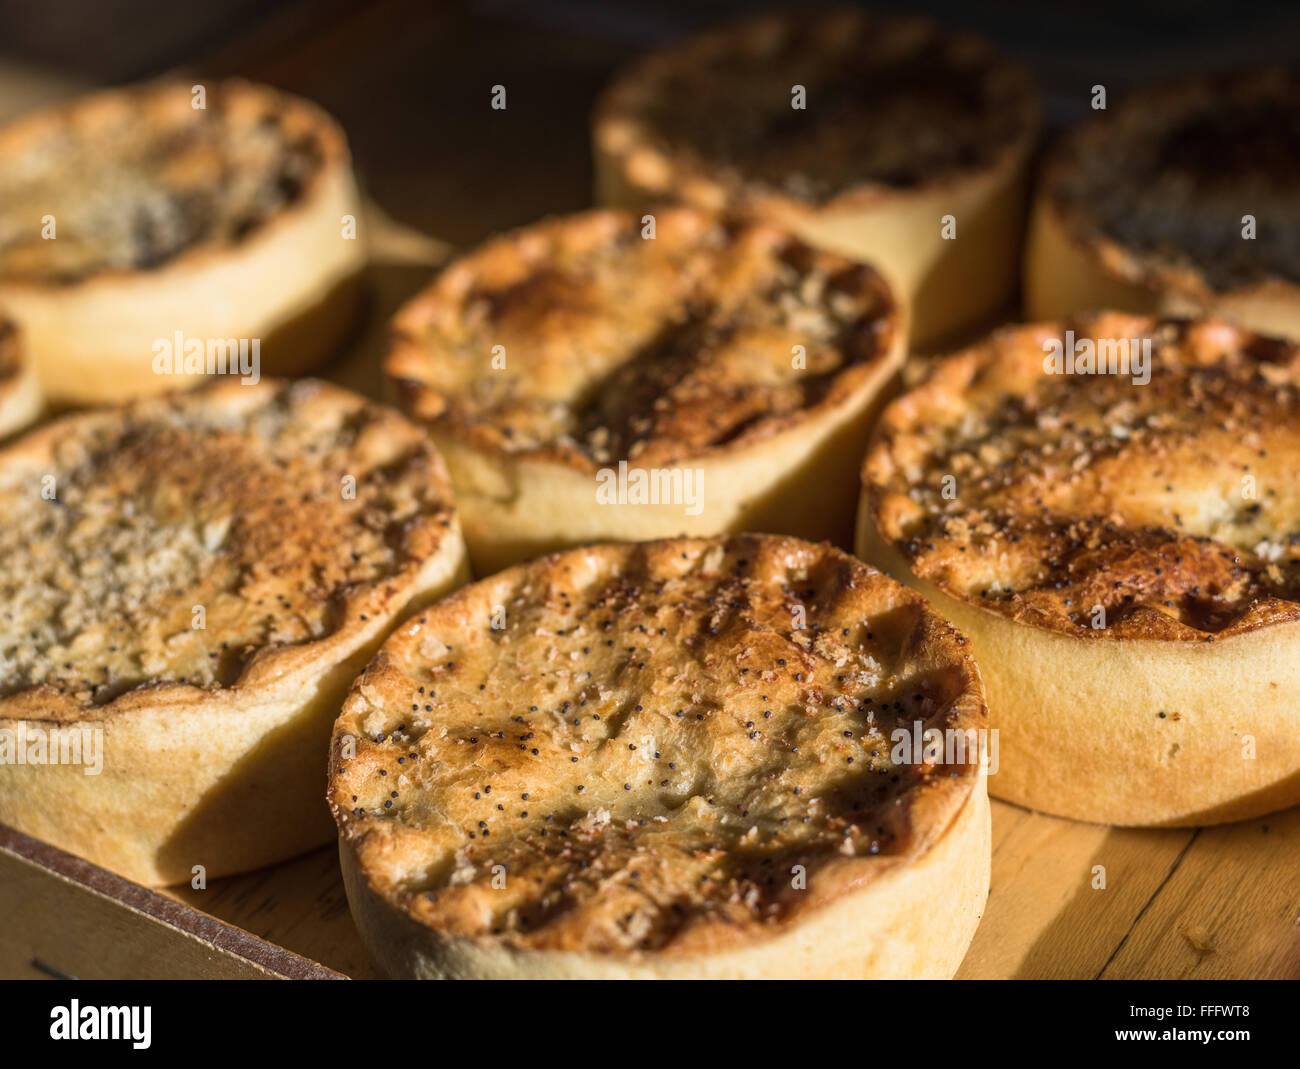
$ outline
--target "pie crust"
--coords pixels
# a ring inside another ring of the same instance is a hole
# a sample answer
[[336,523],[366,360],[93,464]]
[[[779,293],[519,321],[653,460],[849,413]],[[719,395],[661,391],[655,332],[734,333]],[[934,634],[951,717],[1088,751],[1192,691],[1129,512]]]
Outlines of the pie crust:
[[329,840],[334,832],[321,796],[327,737],[348,686],[404,614],[445,593],[468,576],[444,466],[420,430],[394,412],[333,386],[307,379],[291,384],[267,381],[251,388],[228,382],[55,421],[0,452],[0,649],[0,821],[145,884],[158,885],[231,873],[275,862]]
[[[260,375],[299,374],[328,356],[359,310],[364,243],[344,237],[347,217],[357,218],[359,202],[344,135],[334,121],[307,101],[238,80],[203,85],[203,109],[190,84],[164,83],[103,92],[18,120],[0,130],[0,303],[22,327],[45,395],[59,403],[98,403],[173,390],[191,380],[197,367],[217,366],[218,342],[259,343]],[[183,351],[194,342],[203,348],[204,361],[172,364],[170,345]]]
[[[887,407],[864,465],[858,555],[917,589],[970,637],[986,686],[1001,759],[989,791],[1000,798],[1073,819],[1128,825],[1195,825],[1250,818],[1300,802],[1300,507],[1300,347],[1217,321],[1162,320],[1109,313],[1070,322],[1005,328],[982,344],[938,362],[925,380]],[[1067,329],[1078,339],[1151,339],[1150,381],[1136,386],[1132,375],[1046,374],[1044,346],[1065,341]]]
[[[640,60],[605,92],[594,111],[596,189],[601,203],[637,209],[668,198],[706,208],[744,210],[789,228],[814,245],[873,264],[891,277],[911,308],[911,342],[922,347],[985,324],[1011,303],[1017,289],[1029,160],[1040,123],[1038,94],[1028,73],[979,38],[941,28],[926,20],[843,9],[817,14],[771,13],[710,32]],[[946,216],[955,219],[955,237],[945,236]],[[803,109],[795,108],[797,86],[804,90]]]
[[888,285],[870,267],[813,249],[771,225],[734,222],[678,206],[655,213],[653,239],[633,213],[601,210],[548,220],[493,240],[450,266],[397,314],[385,371],[410,415],[427,425],[450,470],[475,572],[481,575],[535,554],[587,542],[762,529],[851,543],[857,472],[873,412],[904,357],[900,316]]
[[[1026,256],[1024,288],[1027,314],[1034,319],[1054,319],[1098,308],[1124,309],[1138,314],[1221,317],[1261,333],[1300,338],[1300,191],[1295,178],[1300,165],[1300,69],[1267,68],[1244,73],[1208,77],[1140,92],[1070,132],[1051,155],[1038,185]],[[1254,219],[1255,238],[1246,240],[1248,215]]]
[[[546,556],[466,587],[400,627],[353,686],[333,734],[329,792],[352,909],[375,961],[390,976],[426,978],[585,978],[948,977],[962,960],[987,897],[990,847],[984,752],[977,742],[986,717],[980,678],[961,636],[912,593],[833,547],[773,536],[743,534],[729,537],[599,545]],[[970,745],[921,751],[893,739],[894,730],[959,733]]]

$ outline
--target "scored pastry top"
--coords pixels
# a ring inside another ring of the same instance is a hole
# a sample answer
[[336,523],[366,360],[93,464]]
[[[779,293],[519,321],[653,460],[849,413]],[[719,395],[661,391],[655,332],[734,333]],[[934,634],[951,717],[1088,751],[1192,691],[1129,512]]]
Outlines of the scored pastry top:
[[313,104],[260,86],[233,80],[204,83],[204,98],[195,97],[192,84],[175,82],[106,91],[19,120],[0,129],[0,274],[0,282],[67,285],[103,274],[148,270],[168,264],[185,254],[237,244],[257,234],[275,218],[309,197],[327,167],[348,162],[346,145],[339,127]]
[[[789,13],[762,16],[698,36],[641,60],[603,95],[596,109],[596,138],[603,151],[622,160],[636,184],[667,196],[704,182],[733,196],[742,191],[768,192],[816,203],[865,188],[916,189],[988,166],[1013,147],[1025,147],[1038,130],[1038,96],[1028,73],[978,37],[945,29],[930,21],[846,9],[813,15]],[[804,88],[804,108],[794,107],[796,86]]]
[[[355,684],[334,731],[329,796],[343,836],[371,888],[417,921],[443,934],[525,948],[607,953],[699,953],[767,936],[925,851],[947,827],[978,782],[977,730],[986,725],[982,686],[962,638],[911,592],[831,546],[759,534],[726,538],[600,545],[544,557],[467,587],[400,627]],[[970,729],[969,749],[914,764],[912,746],[895,754],[894,729]]]
[[[922,383],[887,406],[863,468],[874,529],[905,557],[912,571],[950,595],[1035,626],[1079,636],[1211,640],[1300,616],[1300,347],[1215,321],[1162,320],[1109,313],[1066,323],[1003,328],[981,345],[938,362]],[[1149,339],[1151,355],[1145,372],[1128,354],[1142,350]],[[1088,373],[1100,363],[1117,373]],[[1075,368],[1075,374],[1047,373],[1058,367]]]
[[665,208],[655,214],[653,238],[637,214],[603,210],[549,220],[495,239],[448,267],[398,314],[385,368],[411,412],[440,432],[490,452],[545,457],[586,470],[617,459],[663,464],[747,446],[850,401],[892,369],[901,352],[901,315],[887,283],[869,266],[812,249],[779,228],[728,221],[686,208]]
[[[1077,237],[1096,244],[1108,263],[1123,275],[1159,285],[1227,292],[1273,278],[1300,284],[1300,77],[1300,68],[1269,68],[1245,73],[1214,76],[1138,92],[1079,127],[1062,141],[1045,173],[1044,188]],[[1254,237],[1243,237],[1244,215],[1255,216]]]
[[105,714],[109,705],[173,683],[177,693],[212,692],[270,679],[344,638],[372,630],[377,615],[393,611],[455,522],[449,483],[442,461],[419,429],[393,412],[329,384],[304,380],[293,384],[220,382],[195,391],[65,418],[30,434],[0,454],[0,711],[57,718]]

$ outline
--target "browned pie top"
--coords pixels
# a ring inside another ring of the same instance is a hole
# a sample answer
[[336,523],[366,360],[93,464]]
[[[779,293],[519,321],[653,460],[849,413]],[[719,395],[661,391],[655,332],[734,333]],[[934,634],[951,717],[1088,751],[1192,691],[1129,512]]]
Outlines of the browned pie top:
[[[1028,624],[1077,636],[1212,640],[1300,616],[1300,347],[1213,321],[1160,320],[1109,314],[1068,323],[1005,328],[982,345],[940,362],[923,383],[888,406],[863,469],[876,529],[907,558],[914,573],[950,594]],[[1044,341],[1063,338],[1066,328],[1087,339],[1151,339],[1151,382],[1135,386],[1132,375],[1046,374]]]
[[[662,168],[662,195],[679,195],[683,177],[704,177],[737,192],[748,187],[817,202],[864,187],[913,189],[986,166],[1013,147],[1026,147],[1038,127],[1038,98],[1028,73],[977,37],[942,29],[930,21],[847,10],[766,15],[696,37],[641,61],[609,89],[596,109],[597,138],[614,155],[648,148],[671,162]],[[805,108],[792,107],[794,86],[805,87]],[[646,181],[658,168],[643,168],[637,176]]]
[[[533,949],[686,954],[760,938],[924,851],[944,831],[977,782],[978,753],[946,753],[933,764],[906,763],[892,752],[896,727],[976,729],[986,725],[982,688],[962,638],[911,592],[836,549],[773,536],[739,535],[730,538],[601,545],[540,558],[463,589],[398,630],[355,684],[334,731],[329,794],[336,821],[372,888],[410,916],[444,934]],[[805,866],[806,891],[792,888],[794,866]]]
[[[214,690],[246,683],[277,653],[326,639],[394,607],[390,603],[438,548],[453,517],[449,485],[441,460],[417,428],[391,411],[331,385],[305,380],[294,384],[221,382],[187,393],[70,417],[26,436],[0,455],[0,714],[13,715],[23,701],[42,716],[72,716],[102,707],[133,688],[167,682]],[[195,606],[205,611],[196,628]]]
[[755,442],[852,398],[898,356],[899,310],[884,280],[868,266],[812,249],[780,229],[730,222],[685,208],[666,208],[656,214],[655,237],[647,239],[640,216],[618,211],[595,211],[540,223],[494,240],[452,265],[396,316],[394,342],[384,366],[415,415],[487,451],[553,458],[586,470],[616,459],[669,463]]
[[[1045,186],[1079,236],[1102,244],[1109,261],[1125,275],[1162,284],[1182,284],[1227,291],[1272,278],[1300,281],[1300,67],[1210,77],[1139,93],[1078,128],[1060,144],[1046,173]],[[1256,238],[1243,240],[1244,215],[1256,217]]]
[[[13,123],[0,132],[0,282],[73,283],[101,273],[157,268],[194,249],[238,243],[306,196],[327,165],[346,160],[346,147],[337,126],[313,105],[267,88],[236,81],[204,83],[207,108],[195,109],[190,83],[165,83],[99,93]],[[54,216],[54,240],[45,237],[45,216]]]

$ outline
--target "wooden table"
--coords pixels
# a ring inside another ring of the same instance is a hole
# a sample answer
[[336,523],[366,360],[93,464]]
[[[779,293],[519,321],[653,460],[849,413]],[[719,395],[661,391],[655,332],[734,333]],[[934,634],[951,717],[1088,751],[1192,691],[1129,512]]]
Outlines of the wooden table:
[[[636,51],[631,44],[598,36],[389,0],[360,10],[335,10],[321,23],[297,7],[240,44],[212,56],[194,76],[241,74],[304,93],[334,112],[347,128],[371,206],[365,221],[378,259],[372,270],[374,302],[364,334],[327,376],[380,397],[378,365],[387,317],[451,250],[544,214],[581,208],[591,201],[587,119],[591,98],[613,67]],[[1199,830],[1128,830],[1072,823],[995,802],[992,892],[960,978],[1300,978],[1300,809],[1242,824]],[[349,915],[332,848],[263,871],[154,895],[49,851],[0,843],[0,912],[28,918],[21,932],[0,937],[0,976],[38,976],[60,971],[85,976],[160,975],[374,975]],[[29,73],[0,69],[0,90],[20,84],[22,105],[66,91],[65,83],[35,84]],[[508,110],[489,110],[490,86],[508,86]],[[16,110],[17,90],[0,93],[0,111]]]

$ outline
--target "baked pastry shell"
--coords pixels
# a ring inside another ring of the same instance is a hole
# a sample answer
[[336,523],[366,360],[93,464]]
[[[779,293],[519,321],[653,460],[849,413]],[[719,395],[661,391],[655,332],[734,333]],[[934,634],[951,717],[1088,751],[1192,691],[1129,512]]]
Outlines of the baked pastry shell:
[[[703,509],[691,516],[682,504],[602,504],[597,498],[597,469],[583,470],[551,458],[482,451],[459,435],[431,427],[431,436],[451,471],[465,537],[476,574],[487,575],[513,563],[561,548],[607,540],[636,540],[678,536],[703,536],[747,530],[771,531],[847,545],[852,536],[854,504],[851,487],[873,420],[893,388],[902,358],[901,347],[843,402],[745,448],[724,450],[660,469],[670,473],[678,469],[699,488]],[[827,488],[844,488],[844,492],[827,494]]]
[[[361,587],[343,597],[332,631],[320,639],[298,645],[264,648],[252,657],[231,686],[211,689],[167,681],[139,686],[100,706],[90,706],[45,687],[30,688],[0,699],[0,731],[23,733],[81,726],[101,732],[102,770],[89,776],[83,764],[0,764],[0,821],[145,885],[160,886],[191,880],[198,865],[209,878],[268,865],[331,841],[336,833],[322,799],[324,762],[331,724],[354,677],[401,619],[469,580],[468,562],[455,517],[418,568],[403,576]],[[38,429],[6,451],[42,459],[63,429],[62,420]]]
[[[343,216],[360,217],[360,201],[343,132],[332,119],[312,103],[236,80],[221,85],[221,93],[242,100],[270,99],[311,126],[323,159],[294,202],[261,223],[239,243],[200,244],[151,269],[101,271],[69,284],[0,277],[0,303],[24,329],[29,355],[45,395],[58,405],[114,402],[176,389],[196,376],[154,373],[154,342],[182,333],[186,339],[260,339],[262,377],[304,374],[330,356],[361,311],[366,254],[364,241],[343,239]],[[87,107],[133,109],[152,92],[179,92],[177,85],[111,90],[18,121],[0,131],[0,155],[16,152],[71,110]]]
[[[1173,82],[1138,92],[1111,112],[1100,112],[1067,132],[1061,142],[1046,155],[1034,190],[1023,265],[1023,296],[1027,320],[1057,320],[1086,311],[1107,308],[1147,315],[1226,319],[1262,334],[1300,339],[1300,285],[1276,274],[1227,289],[1213,287],[1197,266],[1160,263],[1141,257],[1086,218],[1087,206],[1068,203],[1059,192],[1074,168],[1073,157],[1083,153],[1115,159],[1115,167],[1123,169],[1123,131],[1113,129],[1132,113],[1159,123],[1172,113],[1175,124],[1182,120],[1186,100],[1207,98],[1228,108],[1244,106],[1234,102],[1241,77],[1269,79],[1281,72],[1275,68],[1262,68],[1245,75],[1229,74],[1222,83],[1198,78]],[[1243,190],[1243,211],[1254,211],[1252,193]]]
[[[791,16],[770,16],[695,38],[680,48],[653,54],[632,67],[601,96],[592,118],[596,203],[639,210],[664,199],[675,199],[702,209],[741,211],[785,227],[813,245],[876,266],[897,287],[909,309],[910,345],[922,348],[940,346],[993,323],[1017,295],[1031,160],[1041,127],[1041,107],[1031,80],[1024,75],[1024,131],[983,165],[941,175],[908,190],[864,182],[817,204],[773,190],[736,192],[726,180],[663,148],[627,103],[643,90],[638,83],[667,68],[706,64],[712,53],[725,52],[748,35],[765,35]],[[956,219],[956,239],[944,237],[944,216]]]
[[[799,411],[767,420],[763,434],[705,448],[669,463],[629,461],[627,470],[650,469],[668,479],[691,479],[700,492],[699,510],[693,515],[683,503],[602,503],[597,496],[599,472],[617,470],[618,459],[604,465],[557,445],[515,452],[504,447],[492,429],[446,418],[439,382],[430,374],[419,326],[441,300],[438,280],[398,311],[383,373],[404,412],[426,427],[449,469],[474,572],[481,576],[546,552],[604,540],[646,540],[678,536],[706,536],[739,531],[768,531],[850,547],[853,535],[858,467],[874,418],[895,388],[906,353],[902,311],[893,300],[880,353],[871,361],[842,368],[827,395]],[[597,226],[605,213],[595,211],[537,225]],[[522,229],[515,240],[523,240],[531,228]],[[895,292],[885,279],[876,283]]]
[[572,951],[519,951],[496,943],[440,934],[392,907],[372,886],[346,843],[340,842],[340,864],[351,910],[374,962],[390,978],[437,979],[949,979],[956,973],[973,938],[988,895],[991,851],[991,819],[983,771],[953,820],[923,857],[890,869],[819,910],[802,923],[761,942],[691,956],[624,958]]
[[970,639],[988,695],[992,729],[998,732],[999,768],[988,780],[992,796],[1053,815],[1102,824],[1138,826],[1196,826],[1250,819],[1300,803],[1300,639],[1300,622],[1277,624],[1206,643],[1133,638],[1077,638],[1024,624],[952,596],[912,572],[902,555],[880,537],[865,493],[859,515],[858,555],[919,592]]
[[1152,274],[1143,270],[1132,255],[1110,238],[1082,234],[1044,180],[1035,193],[1025,250],[1023,289],[1026,318],[1033,320],[1056,320],[1094,309],[1106,308],[1146,315],[1223,318],[1263,334],[1300,339],[1300,285],[1275,277],[1228,291],[1214,291],[1198,273],[1187,271]]
[[[361,731],[357,720],[379,700],[375,690],[361,696],[362,676],[336,725],[330,760],[331,804],[340,827],[340,862],[352,912],[375,964],[389,977],[425,979],[745,979],[778,978],[949,978],[956,972],[970,944],[987,898],[990,874],[991,826],[987,789],[987,751],[981,745],[964,772],[913,788],[896,800],[909,845],[901,852],[857,857],[828,865],[810,884],[809,899],[769,930],[756,935],[718,924],[685,945],[654,951],[597,952],[570,944],[544,948],[517,946],[504,939],[442,930],[417,921],[394,880],[394,871],[417,871],[425,861],[404,851],[420,834],[416,827],[401,839],[372,838],[373,830],[353,825],[344,776],[361,755],[344,757],[342,740]],[[933,668],[958,650],[961,690],[953,697],[946,724],[959,732],[985,725],[986,715],[979,671],[965,652],[965,640],[924,605],[915,605]],[[586,550],[548,557],[484,580],[430,610],[451,622],[464,618],[476,594],[495,602],[521,570],[553,567],[576,552],[598,556],[621,550],[620,546],[593,546]],[[423,617],[398,629],[374,661],[380,679],[386,663],[406,664],[431,627]],[[682,545],[670,539],[652,546],[674,556]]]
[[[884,413],[863,465],[856,538],[857,556],[918,591],[969,638],[987,689],[992,727],[999,735],[999,767],[988,783],[992,796],[1055,815],[1102,824],[1142,826],[1194,826],[1253,818],[1300,802],[1300,620],[1284,608],[1247,611],[1218,633],[1206,636],[1143,605],[1101,633],[1025,622],[919,575],[886,532],[903,494],[898,487],[880,488],[880,472],[896,471],[899,463],[890,443],[891,412]],[[1081,329],[1121,337],[1155,328],[1117,313],[1101,313]],[[910,429],[923,429],[929,419],[919,405],[910,410]],[[940,394],[949,405],[962,405],[962,388],[949,386]],[[978,348],[952,358],[954,362],[980,354]]]

